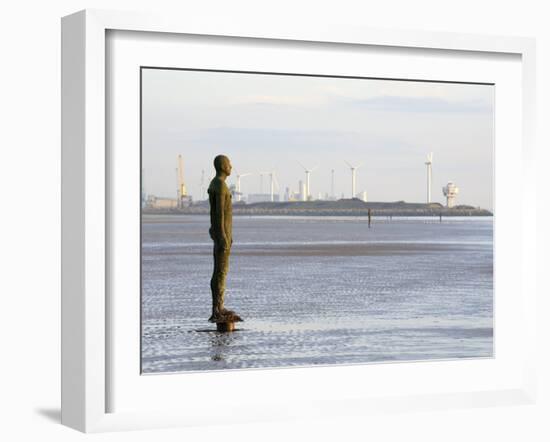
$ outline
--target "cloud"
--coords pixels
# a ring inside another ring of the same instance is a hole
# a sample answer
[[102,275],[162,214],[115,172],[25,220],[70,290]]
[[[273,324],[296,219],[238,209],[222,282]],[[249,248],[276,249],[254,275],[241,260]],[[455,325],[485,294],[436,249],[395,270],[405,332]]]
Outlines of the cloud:
[[476,99],[460,101],[453,101],[436,97],[410,97],[385,95],[359,100],[350,100],[351,104],[369,110],[387,112],[430,113],[468,113],[491,112],[493,107],[483,99]]
[[293,96],[277,95],[255,95],[245,96],[241,99],[232,104],[242,105],[278,106],[303,106],[320,105],[324,101],[321,97],[300,95],[299,93]]
[[345,131],[316,129],[300,129],[266,128],[226,127],[216,127],[194,132],[196,139],[204,143],[229,143],[237,145],[243,148],[257,148],[262,145],[271,145],[276,146],[280,149],[290,149],[298,147],[314,149],[323,146],[339,144],[345,142],[350,143],[357,135],[357,133]]
[[251,128],[235,127],[214,127],[185,133],[189,138],[179,140],[179,144],[200,146],[204,148],[211,146],[235,149],[244,154],[250,154],[267,149],[276,152],[280,156],[300,154],[314,155],[319,154],[329,154],[339,158],[339,151],[344,150],[353,157],[366,155],[393,156],[417,151],[416,143],[397,137],[390,133],[385,135],[368,132],[322,129]]

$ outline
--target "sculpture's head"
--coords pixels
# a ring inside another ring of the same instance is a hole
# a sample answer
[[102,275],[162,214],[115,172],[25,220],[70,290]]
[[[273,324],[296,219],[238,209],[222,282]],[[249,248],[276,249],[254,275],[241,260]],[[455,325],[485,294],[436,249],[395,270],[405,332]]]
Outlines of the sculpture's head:
[[217,174],[221,172],[228,176],[231,174],[232,166],[230,161],[228,157],[224,155],[219,155],[215,157],[214,162],[214,166],[216,170]]

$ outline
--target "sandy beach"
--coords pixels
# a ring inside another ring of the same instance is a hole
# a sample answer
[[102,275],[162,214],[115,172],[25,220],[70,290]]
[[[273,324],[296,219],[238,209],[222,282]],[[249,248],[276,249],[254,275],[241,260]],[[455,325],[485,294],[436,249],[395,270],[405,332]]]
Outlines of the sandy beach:
[[[449,252],[461,250],[464,246],[459,244],[401,243],[324,243],[317,244],[313,243],[283,244],[246,244],[234,245],[231,249],[231,256],[313,256],[365,256],[413,254],[422,254],[432,252]],[[189,250],[184,246],[157,252],[162,255],[178,255],[184,253],[191,255],[210,255],[212,250],[210,245],[206,245],[200,249]]]
[[231,336],[219,335],[209,328],[210,293],[209,282],[212,270],[212,243],[208,235],[208,218],[200,216],[147,215],[144,219],[142,235],[142,367],[144,373],[362,363],[374,362],[489,357],[493,355],[493,259],[491,219],[452,219],[440,223],[430,219],[409,219],[377,220],[369,229],[365,219],[350,217],[240,217],[234,220],[234,239],[227,282],[226,305],[238,311],[245,320]]

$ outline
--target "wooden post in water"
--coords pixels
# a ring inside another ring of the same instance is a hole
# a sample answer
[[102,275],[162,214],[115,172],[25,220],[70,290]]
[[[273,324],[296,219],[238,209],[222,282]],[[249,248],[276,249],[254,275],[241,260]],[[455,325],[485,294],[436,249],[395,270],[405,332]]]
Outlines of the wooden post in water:
[[439,218],[440,224],[442,221],[442,214],[440,211]]
[[369,208],[368,211],[368,228],[372,227],[371,226],[371,208]]

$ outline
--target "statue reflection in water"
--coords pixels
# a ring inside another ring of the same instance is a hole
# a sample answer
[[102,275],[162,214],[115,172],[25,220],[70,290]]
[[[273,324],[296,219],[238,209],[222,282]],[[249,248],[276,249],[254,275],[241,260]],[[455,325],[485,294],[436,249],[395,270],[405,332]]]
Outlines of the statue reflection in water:
[[238,334],[228,333],[210,332],[209,336],[211,355],[211,360],[216,361],[225,361],[229,349],[238,339]]

